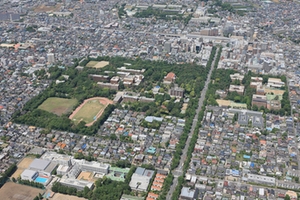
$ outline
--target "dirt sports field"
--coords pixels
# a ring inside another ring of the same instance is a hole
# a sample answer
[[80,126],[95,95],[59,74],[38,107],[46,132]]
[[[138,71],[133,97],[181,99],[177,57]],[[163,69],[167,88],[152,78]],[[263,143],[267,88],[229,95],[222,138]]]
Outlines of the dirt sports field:
[[105,61],[99,61],[101,62],[97,61],[89,61],[91,62],[87,63],[86,67],[96,68],[96,69],[105,67],[105,66],[109,65],[109,62]]
[[102,114],[105,109],[108,105],[113,103],[112,101],[106,98],[99,97],[95,97],[93,98],[87,99],[78,107],[75,110],[69,117],[69,119],[73,120],[76,123],[80,123],[78,122],[82,121],[86,122],[86,126],[91,126]]
[[81,198],[74,196],[66,195],[57,193],[50,199],[53,200],[86,200],[85,198]]
[[62,4],[57,4],[56,6],[52,6],[40,5],[36,7],[35,6],[34,12],[50,12],[59,11],[60,8]]
[[93,174],[90,172],[81,172],[77,178],[79,180],[83,180],[92,181],[93,179]]
[[18,168],[14,174],[11,176],[17,179],[22,173],[25,169],[27,169],[35,158],[33,157],[25,157],[17,166]]
[[32,187],[19,184],[11,182],[7,182],[0,190],[0,199],[7,200],[31,200],[35,198],[39,193],[43,194],[43,190]]
[[70,112],[77,103],[77,100],[75,99],[69,99],[63,98],[51,97],[47,99],[37,108],[50,112],[59,116],[66,113]]

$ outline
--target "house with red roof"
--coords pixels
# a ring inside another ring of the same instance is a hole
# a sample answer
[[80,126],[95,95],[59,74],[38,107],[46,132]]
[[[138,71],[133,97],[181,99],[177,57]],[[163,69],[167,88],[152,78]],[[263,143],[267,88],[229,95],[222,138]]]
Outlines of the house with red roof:
[[164,78],[163,83],[166,84],[172,84],[170,83],[175,82],[176,77],[175,73],[171,72],[169,72]]

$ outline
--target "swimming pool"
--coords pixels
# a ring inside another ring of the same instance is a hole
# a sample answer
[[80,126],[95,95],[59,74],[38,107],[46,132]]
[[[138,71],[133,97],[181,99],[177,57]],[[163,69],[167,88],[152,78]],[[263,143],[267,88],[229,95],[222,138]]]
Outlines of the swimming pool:
[[44,184],[49,180],[47,178],[41,177],[38,176],[35,180],[35,182],[41,183]]

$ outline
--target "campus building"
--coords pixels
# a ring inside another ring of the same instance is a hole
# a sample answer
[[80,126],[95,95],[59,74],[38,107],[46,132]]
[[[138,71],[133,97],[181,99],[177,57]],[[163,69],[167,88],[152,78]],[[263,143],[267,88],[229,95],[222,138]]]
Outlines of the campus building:
[[130,186],[132,190],[142,192],[146,192],[151,179],[152,179],[153,175],[154,175],[154,171],[152,170],[147,170],[144,168],[138,167],[135,172],[132,176],[129,185]]
[[83,180],[79,180],[70,178],[61,178],[59,182],[63,185],[70,187],[76,188],[76,189],[81,191],[82,190],[86,187],[90,188],[88,189],[93,189],[94,187],[94,183],[92,182],[87,181]]
[[33,170],[26,169],[22,172],[21,177],[22,180],[27,180],[31,181],[35,180],[38,176],[38,172]]
[[84,160],[75,160],[75,161],[79,166],[79,168],[83,171],[87,171],[97,173],[103,173],[108,174],[110,166],[110,165],[97,162],[93,161],[91,162]]

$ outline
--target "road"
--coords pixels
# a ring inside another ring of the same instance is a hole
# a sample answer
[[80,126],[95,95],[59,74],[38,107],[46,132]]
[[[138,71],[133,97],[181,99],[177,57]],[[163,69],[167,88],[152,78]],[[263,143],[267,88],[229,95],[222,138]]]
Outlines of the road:
[[[298,166],[298,170],[300,170],[300,153],[299,149],[297,145],[298,145],[298,141],[296,140],[295,143],[295,147],[297,155]],[[297,130],[295,126],[293,111],[292,105],[291,107],[291,115],[293,122],[293,128],[295,136],[297,139]],[[289,97],[287,98],[290,98],[290,91],[289,80],[287,77],[287,80],[285,84],[287,84],[288,90],[288,95]]]
[[182,175],[183,175],[183,173],[182,169],[187,156],[187,152],[191,141],[192,136],[195,130],[196,124],[197,126],[199,111],[200,113],[203,104],[208,87],[209,84],[211,80],[211,75],[214,68],[214,64],[216,59],[219,48],[217,48],[215,56],[211,66],[211,68],[208,75],[206,80],[205,85],[201,93],[198,103],[198,107],[196,111],[196,114],[194,118],[190,132],[186,142],[185,148],[183,149],[181,158],[178,167],[172,171],[173,176],[174,174],[174,179],[169,191],[167,195],[167,200],[170,200],[175,189],[178,183],[178,177]]

